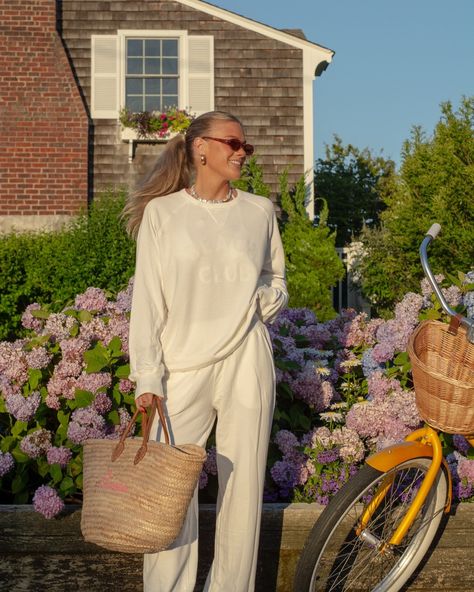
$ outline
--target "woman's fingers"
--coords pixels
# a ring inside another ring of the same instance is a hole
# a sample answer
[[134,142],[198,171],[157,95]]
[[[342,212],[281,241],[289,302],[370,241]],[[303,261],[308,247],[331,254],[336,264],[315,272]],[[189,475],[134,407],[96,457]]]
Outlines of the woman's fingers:
[[145,393],[141,395],[136,399],[136,404],[141,413],[146,411],[146,407],[149,407],[152,403],[153,398],[153,394],[151,393]]

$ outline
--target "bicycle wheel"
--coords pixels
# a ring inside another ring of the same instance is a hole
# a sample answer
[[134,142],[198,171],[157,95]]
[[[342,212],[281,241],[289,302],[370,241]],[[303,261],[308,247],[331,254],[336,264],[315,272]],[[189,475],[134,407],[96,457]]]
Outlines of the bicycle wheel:
[[[448,493],[448,480],[444,467],[441,468],[425,501],[413,524],[399,546],[386,545],[406,512],[430,465],[430,458],[417,458],[402,463],[385,473],[366,465],[334,496],[319,518],[308,537],[297,567],[294,583],[294,592],[390,591],[395,592],[405,584],[423,558],[436,534],[441,520]],[[364,507],[387,477],[391,483],[383,500],[370,518],[365,529],[357,534],[357,529]]]

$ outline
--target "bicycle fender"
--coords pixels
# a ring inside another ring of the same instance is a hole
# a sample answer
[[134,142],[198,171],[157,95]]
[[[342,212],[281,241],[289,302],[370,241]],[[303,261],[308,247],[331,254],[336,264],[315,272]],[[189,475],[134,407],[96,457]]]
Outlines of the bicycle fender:
[[365,462],[377,470],[385,472],[403,462],[418,457],[422,457],[433,458],[433,450],[431,446],[417,442],[402,442],[388,447],[368,457]]
[[[415,441],[411,442],[403,442],[386,448],[368,457],[365,461],[368,465],[381,472],[386,472],[401,463],[418,457],[433,458],[433,450],[431,446]],[[452,477],[448,464],[443,457],[442,463],[446,470],[448,481],[448,497],[445,508],[445,512],[449,511],[452,499]]]

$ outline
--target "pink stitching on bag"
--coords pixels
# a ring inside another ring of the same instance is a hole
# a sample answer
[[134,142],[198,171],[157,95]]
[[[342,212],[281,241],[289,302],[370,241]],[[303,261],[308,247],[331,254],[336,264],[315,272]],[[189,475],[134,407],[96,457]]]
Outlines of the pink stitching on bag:
[[98,484],[100,488],[106,489],[123,493],[128,493],[129,489],[126,485],[118,481],[113,481],[113,473],[110,468]]

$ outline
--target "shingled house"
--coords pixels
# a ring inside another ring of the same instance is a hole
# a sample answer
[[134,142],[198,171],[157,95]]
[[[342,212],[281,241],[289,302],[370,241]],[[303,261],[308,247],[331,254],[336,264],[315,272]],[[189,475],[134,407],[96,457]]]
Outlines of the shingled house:
[[35,0],[25,3],[0,0],[0,41],[7,50],[0,56],[0,125],[7,143],[0,155],[0,229],[36,227],[59,222],[84,207],[94,194],[107,187],[131,186],[163,148],[163,141],[140,142],[119,124],[119,112],[122,107],[139,110],[158,104],[173,104],[198,114],[214,109],[230,111],[243,120],[248,141],[256,145],[259,162],[264,165],[265,179],[276,192],[278,174],[290,164],[290,183],[313,168],[313,80],[328,66],[334,52],[305,39],[301,31],[279,30],[199,0],[152,1],[148,0]]

